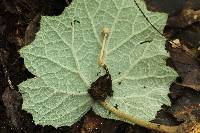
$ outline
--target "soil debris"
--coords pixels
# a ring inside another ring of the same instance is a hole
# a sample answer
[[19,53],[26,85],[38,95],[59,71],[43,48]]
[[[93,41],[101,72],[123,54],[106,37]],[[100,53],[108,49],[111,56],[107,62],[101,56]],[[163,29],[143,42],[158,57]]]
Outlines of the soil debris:
[[113,94],[112,85],[112,81],[111,76],[108,71],[105,75],[99,77],[96,81],[91,84],[91,88],[87,90],[89,91],[88,92],[92,97],[93,98],[96,100],[104,100],[108,97],[106,96],[112,96]]

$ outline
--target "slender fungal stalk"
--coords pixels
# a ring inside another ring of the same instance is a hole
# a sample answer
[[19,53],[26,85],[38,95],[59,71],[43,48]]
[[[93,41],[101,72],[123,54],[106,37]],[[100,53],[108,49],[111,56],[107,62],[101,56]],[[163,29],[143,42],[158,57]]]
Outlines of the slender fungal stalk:
[[130,122],[141,126],[147,128],[152,129],[163,132],[171,133],[175,133],[178,127],[179,126],[170,126],[158,124],[143,120],[134,116],[132,116],[121,111],[112,106],[108,103],[105,101],[99,101],[100,103],[103,107],[117,116],[121,119],[125,120]]
[[106,41],[107,41],[110,30],[109,28],[105,27],[104,27],[102,31],[103,38],[101,51],[100,52],[98,63],[100,66],[104,68],[105,64],[105,55]]

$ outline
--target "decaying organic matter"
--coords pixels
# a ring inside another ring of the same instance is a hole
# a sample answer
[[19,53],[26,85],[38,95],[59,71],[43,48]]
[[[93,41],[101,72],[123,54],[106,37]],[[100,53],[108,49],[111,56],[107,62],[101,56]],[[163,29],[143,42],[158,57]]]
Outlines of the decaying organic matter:
[[104,101],[107,97],[108,96],[112,96],[113,94],[112,85],[112,81],[111,76],[108,71],[105,75],[99,77],[96,81],[91,84],[91,88],[88,91],[89,93],[92,97],[93,98],[96,100],[102,100]]

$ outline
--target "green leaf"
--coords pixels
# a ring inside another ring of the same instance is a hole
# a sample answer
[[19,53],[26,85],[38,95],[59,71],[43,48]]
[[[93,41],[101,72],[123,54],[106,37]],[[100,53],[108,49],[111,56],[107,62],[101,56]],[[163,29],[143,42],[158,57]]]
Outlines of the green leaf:
[[[101,36],[102,28],[106,26],[111,29],[107,43],[106,53],[105,57],[107,66],[112,77],[113,87],[114,93],[113,97],[107,99],[113,106],[118,105],[118,109],[143,119],[150,120],[154,118],[156,113],[162,104],[170,104],[169,99],[167,95],[169,91],[169,85],[177,76],[176,72],[170,68],[166,66],[165,59],[169,56],[165,50],[165,39],[158,34],[145,19],[132,0],[74,0],[70,6],[59,16],[49,17],[42,17],[40,30],[37,34],[34,42],[20,50],[20,54],[24,58],[25,64],[29,71],[35,75],[35,78],[29,79],[18,86],[23,97],[23,109],[31,113],[36,124],[49,125],[56,127],[67,125],[71,125],[80,119],[91,107],[95,112],[103,117],[117,119],[115,116],[111,115],[91,99],[86,90],[90,88],[90,84],[98,78],[96,75],[101,69],[97,63],[98,58],[101,48],[102,34]],[[147,11],[143,2],[138,0],[139,4],[152,23],[161,31],[162,31],[167,19],[167,14],[154,13]],[[143,42],[153,40],[150,42]]]

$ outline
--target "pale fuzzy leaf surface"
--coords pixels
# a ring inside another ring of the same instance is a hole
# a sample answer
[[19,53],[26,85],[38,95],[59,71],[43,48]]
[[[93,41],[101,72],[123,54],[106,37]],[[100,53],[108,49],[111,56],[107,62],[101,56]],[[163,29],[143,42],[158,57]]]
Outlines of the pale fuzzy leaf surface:
[[[24,58],[25,64],[29,71],[35,75],[35,78],[25,81],[19,85],[19,89],[23,97],[23,109],[31,113],[36,124],[49,125],[56,127],[67,125],[71,125],[77,121],[92,107],[95,112],[103,117],[117,119],[115,116],[111,115],[91,99],[87,92],[90,87],[90,84],[98,78],[96,75],[100,70],[97,61],[101,47],[102,35],[101,37],[102,28],[106,26],[111,29],[106,50],[106,62],[113,81],[114,96],[107,99],[114,107],[117,103],[119,109],[132,115],[149,120],[154,118],[161,105],[170,103],[167,95],[169,91],[169,85],[175,78],[177,74],[170,68],[166,66],[165,60],[168,56],[164,46],[165,41],[150,25],[144,18],[132,0],[74,0],[70,6],[59,16],[51,17],[42,17],[40,30],[37,34],[34,42],[20,50],[20,54]],[[166,14],[154,13],[146,11],[144,3],[138,0],[138,2],[152,23],[162,32],[167,18]],[[151,42],[142,43],[142,42],[151,40]]]

